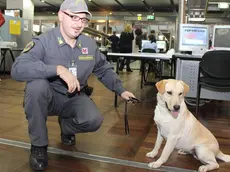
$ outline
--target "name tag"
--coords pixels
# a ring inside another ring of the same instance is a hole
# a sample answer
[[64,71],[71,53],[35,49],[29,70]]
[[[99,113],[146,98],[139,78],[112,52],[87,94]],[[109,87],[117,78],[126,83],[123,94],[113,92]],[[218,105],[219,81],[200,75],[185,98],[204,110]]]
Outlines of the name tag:
[[77,66],[74,60],[70,62],[69,70],[76,78],[77,76]]
[[69,67],[69,71],[75,76],[77,77],[77,67]]
[[93,56],[88,56],[90,55],[84,56],[86,55],[83,56],[82,54],[80,57],[79,55],[79,60],[84,61],[93,60]]

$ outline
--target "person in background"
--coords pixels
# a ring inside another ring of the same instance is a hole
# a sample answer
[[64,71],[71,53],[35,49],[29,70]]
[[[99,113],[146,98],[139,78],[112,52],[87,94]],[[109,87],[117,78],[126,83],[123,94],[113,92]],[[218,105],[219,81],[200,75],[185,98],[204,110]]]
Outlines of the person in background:
[[[120,40],[120,53],[132,53],[132,42],[134,38],[134,35],[132,30],[132,26],[130,24],[126,24],[124,27],[124,31],[121,33]],[[119,70],[121,71],[123,70],[125,65],[126,65],[126,71],[128,72],[132,72],[131,68],[130,67],[130,59],[126,59],[125,61],[124,59],[120,61],[120,65]]]
[[135,43],[138,47],[139,50],[141,50],[142,44],[143,35],[142,30],[141,28],[137,28],[135,31],[136,38],[135,39]]
[[212,47],[212,41],[213,40],[209,39],[209,49],[213,48]]
[[[5,19],[0,9],[0,29],[1,27],[5,22]],[[0,36],[0,40],[1,42],[1,38]],[[1,78],[0,81],[1,83]]]
[[156,40],[155,30],[151,30],[150,33],[150,35],[153,35],[153,42],[155,42],[156,43],[157,38]]
[[147,40],[148,38],[148,32],[144,32],[143,35],[143,40]]
[[58,115],[58,121],[60,126],[62,143],[70,146],[75,144],[75,133],[95,132],[99,129],[103,121],[103,117],[91,98],[89,97],[92,91],[87,85],[87,81],[92,73],[96,75],[99,81],[103,83],[106,87],[126,100],[130,100],[134,95],[123,87],[118,75],[114,72],[113,67],[106,59],[105,55],[102,54],[96,44],[96,41],[87,36],[82,34],[83,29],[87,26],[91,15],[84,0],[65,0],[61,5],[58,14],[60,25],[33,39],[25,48],[19,57],[17,57],[12,67],[11,74],[12,78],[18,81],[26,81],[25,95],[24,100],[24,106],[26,117],[28,121],[28,131],[30,138],[31,146],[31,150],[29,162],[31,167],[34,171],[44,171],[48,166],[48,156],[47,152],[48,142],[48,135],[46,122],[49,115]]
[[150,42],[151,43],[148,42],[144,43],[142,47],[142,50],[140,51],[143,51],[143,49],[153,49],[156,53],[160,51],[158,49],[157,46],[156,41],[154,35],[149,34],[151,35],[148,36],[148,38]]
[[114,31],[112,36],[109,37],[109,39],[112,43],[111,46],[112,52],[117,53],[117,51],[118,53],[117,48],[119,44],[119,38],[116,34],[116,31]]

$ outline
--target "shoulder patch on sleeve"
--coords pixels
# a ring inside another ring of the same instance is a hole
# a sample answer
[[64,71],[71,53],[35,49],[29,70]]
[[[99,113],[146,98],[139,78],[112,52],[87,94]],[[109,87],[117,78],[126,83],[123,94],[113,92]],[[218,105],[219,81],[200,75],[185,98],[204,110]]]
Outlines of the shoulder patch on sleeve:
[[22,52],[22,53],[26,53],[27,52],[33,48],[35,44],[33,41],[30,41],[25,47],[23,51]]

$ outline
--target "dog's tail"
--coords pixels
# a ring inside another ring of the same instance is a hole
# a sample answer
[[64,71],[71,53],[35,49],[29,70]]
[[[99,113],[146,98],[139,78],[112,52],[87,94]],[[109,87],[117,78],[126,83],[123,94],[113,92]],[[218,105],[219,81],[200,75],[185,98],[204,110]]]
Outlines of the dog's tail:
[[216,158],[221,160],[225,162],[230,162],[230,155],[227,155],[220,151],[219,152],[216,156]]

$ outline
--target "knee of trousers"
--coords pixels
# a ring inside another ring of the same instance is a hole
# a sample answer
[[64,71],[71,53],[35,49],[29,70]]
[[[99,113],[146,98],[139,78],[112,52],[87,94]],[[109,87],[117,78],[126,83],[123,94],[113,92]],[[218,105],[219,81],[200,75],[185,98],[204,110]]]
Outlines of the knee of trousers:
[[27,82],[26,88],[25,91],[26,95],[31,96],[31,95],[35,96],[46,95],[48,90],[50,89],[50,85],[48,81],[49,80],[38,79],[36,80],[35,80]]
[[103,116],[98,116],[96,117],[91,119],[87,121],[85,126],[86,126],[87,129],[86,130],[91,132],[96,131],[98,130],[103,122],[104,119]]
[[[24,106],[25,110],[29,108],[29,109],[33,108],[34,105],[43,102],[44,104],[48,103],[48,100],[50,96],[51,98],[50,91],[50,85],[48,81],[49,80],[36,79],[38,80],[34,80],[29,82],[28,81],[25,89]],[[47,105],[48,107],[48,104]]]

